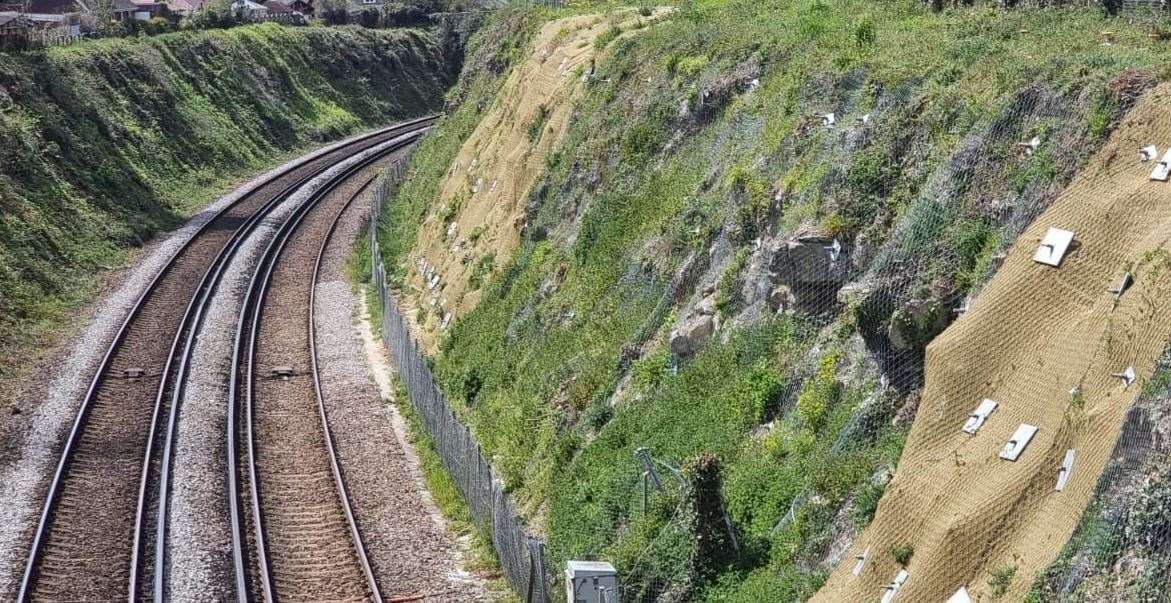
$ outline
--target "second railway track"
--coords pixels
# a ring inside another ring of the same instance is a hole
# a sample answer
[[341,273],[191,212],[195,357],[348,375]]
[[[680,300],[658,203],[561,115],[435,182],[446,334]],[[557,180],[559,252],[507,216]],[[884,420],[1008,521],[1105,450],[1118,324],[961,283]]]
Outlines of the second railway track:
[[435,118],[427,117],[375,132],[323,153],[270,179],[218,212],[175,253],[133,307],[95,375],[65,443],[36,526],[18,596],[18,600],[133,600],[153,594],[148,586],[155,571],[149,553],[154,536],[152,509],[157,502],[165,505],[165,487],[161,501],[156,496],[160,469],[167,466],[158,459],[174,424],[164,427],[163,418],[175,414],[172,400],[182,363],[177,359],[197,322],[199,299],[212,289],[234,246],[276,204],[302,184],[347,157],[413,131],[425,129]]
[[[248,536],[253,598],[306,601],[329,600],[382,600],[359,534],[330,433],[318,376],[312,321],[313,292],[321,256],[341,214],[365,187],[353,192],[326,187],[304,212],[294,218],[274,241],[264,265],[255,278],[237,338],[240,382],[233,399],[243,419],[240,429],[228,433],[242,435],[245,454],[242,465],[249,487],[241,497],[251,501],[252,522]],[[353,188],[348,176],[334,180],[341,187]]]
[[[227,445],[241,452],[238,467],[247,484],[239,486],[239,498],[251,507],[251,533],[237,532],[240,577],[248,576],[252,598],[294,601],[357,601],[382,601],[354,518],[322,403],[311,322],[314,285],[320,258],[339,217],[359,193],[346,194],[330,185],[317,193],[273,240],[249,289],[234,345],[238,378],[230,394],[230,411],[242,419],[238,428],[227,432],[241,441]],[[357,165],[351,174],[333,180],[339,186],[362,168]]]

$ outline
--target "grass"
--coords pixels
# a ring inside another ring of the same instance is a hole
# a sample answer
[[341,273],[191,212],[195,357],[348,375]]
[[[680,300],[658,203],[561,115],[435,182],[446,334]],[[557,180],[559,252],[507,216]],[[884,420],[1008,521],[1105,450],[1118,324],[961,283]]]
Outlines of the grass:
[[988,583],[989,585],[990,593],[994,599],[998,599],[1004,596],[1008,591],[1016,574],[1018,569],[1016,565],[1003,565],[994,569]]
[[410,402],[405,386],[395,374],[393,378],[395,393],[392,403],[397,411],[405,420],[408,430],[408,441],[418,456],[420,468],[428,491],[440,512],[447,521],[449,531],[458,538],[468,538],[470,558],[464,560],[464,569],[486,579],[486,585],[494,600],[503,603],[519,603],[520,599],[511,590],[502,572],[499,560],[492,545],[491,536],[487,529],[476,525],[472,519],[470,508],[458,489],[454,480],[443,465],[421,419]]
[[[755,236],[821,225],[847,241],[865,233],[876,247],[895,236],[914,265],[908,289],[927,294],[935,282],[955,282],[958,295],[976,289],[987,279],[1011,225],[983,210],[975,190],[1025,204],[1072,176],[1080,156],[1061,157],[1043,143],[1035,155],[1017,160],[1011,145],[1034,134],[1025,89],[1056,95],[1071,110],[1051,119],[1074,139],[1101,142],[1123,105],[1094,101],[1081,112],[1078,98],[1096,99],[1124,69],[1160,73],[1171,51],[1137,26],[1080,8],[1000,11],[984,6],[931,13],[915,2],[907,2],[702,0],[632,37],[615,38],[576,110],[562,149],[552,154],[528,204],[529,237],[512,257],[498,257],[478,308],[454,322],[435,360],[436,374],[526,514],[544,524],[553,560],[601,557],[616,563],[624,583],[644,592],[676,587],[698,600],[803,599],[825,580],[817,548],[828,541],[838,512],[853,504],[849,518],[864,525],[882,493],[873,476],[895,466],[907,433],[890,422],[898,401],[879,391],[877,374],[853,375],[861,311],[835,307],[823,323],[804,317],[773,317],[718,335],[673,374],[663,352],[672,322],[656,309],[687,257],[705,257],[723,234],[732,247],[731,267],[715,284],[723,315],[737,312]],[[722,494],[745,547],[740,559],[703,583],[687,572],[688,530],[670,493],[652,496],[652,512],[643,514],[634,449],[648,446],[657,457],[680,463],[707,451],[719,457],[726,478]],[[464,74],[464,99],[420,148],[414,173],[386,214],[382,234],[389,266],[399,261],[414,243],[418,220],[437,200],[437,184],[487,102],[500,71]],[[981,186],[930,180],[966,141],[984,140],[1000,162]],[[843,124],[871,112],[870,134],[849,153],[840,144],[841,132],[806,126],[810,115],[834,110]],[[514,13],[511,38],[489,29],[512,53],[521,37]],[[635,386],[614,397],[609,392],[632,370]],[[1115,45],[1103,47],[1095,31],[1116,31]],[[719,86],[758,78],[756,89]]]
[[[32,53],[0,53],[0,71],[8,75],[0,99],[0,313],[0,380],[14,381],[30,367],[34,354],[95,291],[100,273],[124,265],[132,249],[172,227],[241,180],[309,148],[362,129],[437,108],[449,77],[438,44],[422,31],[368,31],[357,28],[287,28],[270,24],[215,31],[175,33],[140,39],[106,39]],[[394,77],[402,81],[392,88],[381,83]],[[352,77],[356,65],[364,76]]]

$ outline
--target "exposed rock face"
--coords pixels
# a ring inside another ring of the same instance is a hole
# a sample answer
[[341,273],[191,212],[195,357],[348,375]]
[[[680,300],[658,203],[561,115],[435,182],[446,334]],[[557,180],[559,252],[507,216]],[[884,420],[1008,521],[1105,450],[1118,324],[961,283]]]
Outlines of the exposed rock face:
[[767,299],[769,307],[776,313],[781,313],[791,311],[796,307],[796,298],[793,293],[791,288],[785,285],[777,285],[769,294]]
[[835,239],[829,236],[815,233],[801,233],[791,238],[778,240],[773,245],[772,260],[770,266],[779,282],[791,285],[832,283],[839,284],[843,282],[847,275],[846,250],[842,243],[838,242],[839,250],[834,249]]
[[936,299],[912,299],[893,314],[888,329],[888,336],[892,345],[898,349],[904,350],[923,347],[947,326],[949,315],[948,309]]
[[700,314],[671,331],[670,346],[672,353],[682,356],[688,356],[695,353],[711,336],[716,328],[713,316],[709,314]]
[[803,311],[816,313],[827,311],[839,301],[838,290],[846,283],[853,268],[850,259],[852,244],[810,229],[804,229],[796,235],[788,237],[767,237],[757,240],[755,249],[744,268],[740,293],[744,310],[732,320],[736,324],[750,324],[767,314]]

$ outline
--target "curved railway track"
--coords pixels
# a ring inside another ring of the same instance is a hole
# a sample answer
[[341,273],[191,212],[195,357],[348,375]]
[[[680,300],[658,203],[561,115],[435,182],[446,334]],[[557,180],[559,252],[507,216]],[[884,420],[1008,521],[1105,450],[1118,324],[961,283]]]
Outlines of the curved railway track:
[[241,414],[241,426],[228,428],[228,449],[235,452],[242,444],[234,438],[243,437],[247,463],[233,463],[229,470],[242,469],[248,484],[235,483],[236,496],[249,499],[252,522],[250,530],[233,520],[237,581],[251,580],[250,596],[267,600],[382,600],[356,523],[329,428],[317,368],[312,302],[321,258],[343,212],[370,182],[351,195],[339,195],[336,189],[367,166],[358,164],[323,187],[287,222],[271,242],[250,285],[237,328],[233,358],[237,373],[229,394],[229,415]]
[[[165,512],[165,487],[160,498],[154,491],[168,465],[159,461],[159,445],[173,433],[180,370],[185,368],[186,354],[202,309],[234,249],[274,206],[311,178],[349,156],[432,124],[435,117],[426,117],[379,130],[322,153],[264,181],[216,213],[176,251],[135,302],[96,371],[65,442],[42,507],[21,581],[18,600],[131,600],[151,594],[145,585],[154,568],[144,557],[154,532],[147,530],[156,501]],[[160,418],[170,415],[166,431],[161,430]]]

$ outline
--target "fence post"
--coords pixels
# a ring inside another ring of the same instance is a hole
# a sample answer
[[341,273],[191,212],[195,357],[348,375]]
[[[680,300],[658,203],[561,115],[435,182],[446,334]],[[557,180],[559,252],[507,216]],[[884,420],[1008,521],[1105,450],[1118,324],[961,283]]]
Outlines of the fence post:
[[447,399],[426,362],[423,350],[411,335],[407,320],[401,313],[387,282],[385,266],[381,260],[377,234],[382,204],[405,171],[402,163],[395,163],[388,173],[395,179],[384,178],[376,192],[368,223],[371,252],[371,273],[383,311],[380,333],[406,386],[410,401],[422,418],[441,460],[470,506],[474,523],[490,530],[492,545],[496,550],[506,577],[517,592],[523,591],[527,603],[547,603],[543,542],[531,535],[512,505],[502,483],[497,482],[492,466],[469,426],[463,423]]

